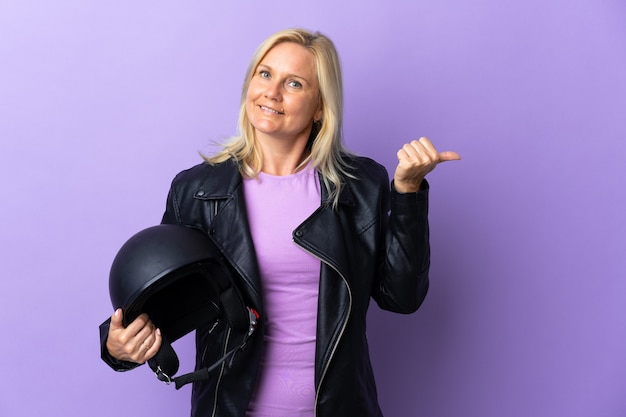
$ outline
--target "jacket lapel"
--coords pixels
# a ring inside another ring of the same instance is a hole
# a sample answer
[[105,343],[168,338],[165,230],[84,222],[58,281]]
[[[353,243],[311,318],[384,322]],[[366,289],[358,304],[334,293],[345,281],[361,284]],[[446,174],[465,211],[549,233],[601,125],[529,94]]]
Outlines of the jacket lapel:
[[260,283],[260,275],[248,222],[243,190],[242,178],[235,162],[228,161],[214,166],[210,173],[195,193],[195,197],[211,201],[205,213],[207,220],[209,234],[226,259],[239,274],[247,285],[248,295],[257,308],[261,308]]
[[[339,207],[337,211],[324,204],[294,230],[294,238],[295,242],[330,266],[342,276],[347,277],[349,269],[346,245],[352,241],[350,234],[353,230],[344,222],[345,217],[341,212],[345,209],[354,209],[354,199],[350,188],[346,185],[341,191],[339,198]],[[328,193],[322,180],[321,184],[322,192],[322,201],[327,201]]]
[[[327,367],[335,352],[339,342],[344,333],[353,303],[353,296],[349,280],[349,261],[347,245],[353,242],[351,235],[353,229],[346,220],[345,210],[354,210],[354,199],[351,191],[347,186],[342,189],[339,200],[340,207],[336,211],[324,204],[294,231],[294,241],[304,249],[311,253],[322,261],[319,287],[315,371],[316,388],[318,388],[325,374]],[[322,182],[322,201],[326,201],[328,193]]]

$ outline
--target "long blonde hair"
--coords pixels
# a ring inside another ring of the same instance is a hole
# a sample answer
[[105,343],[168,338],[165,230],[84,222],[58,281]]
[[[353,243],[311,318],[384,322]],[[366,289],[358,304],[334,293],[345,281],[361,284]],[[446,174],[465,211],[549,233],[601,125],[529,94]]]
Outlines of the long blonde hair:
[[262,157],[260,147],[256,144],[254,129],[247,116],[245,103],[248,87],[258,65],[272,48],[281,43],[292,42],[300,45],[310,50],[315,58],[323,116],[319,122],[314,123],[309,140],[308,148],[310,152],[301,165],[306,165],[310,160],[314,168],[320,173],[324,183],[329,192],[327,203],[336,207],[340,190],[342,186],[342,176],[353,176],[346,171],[348,167],[341,157],[343,153],[348,153],[343,144],[342,131],[343,109],[343,89],[340,63],[337,51],[332,41],[326,36],[318,32],[312,32],[302,29],[287,29],[275,33],[269,37],[257,48],[248,67],[242,89],[238,123],[239,135],[232,138],[221,151],[210,157],[202,156],[210,164],[220,163],[232,158],[238,162],[241,174],[245,177],[255,178],[262,169]]

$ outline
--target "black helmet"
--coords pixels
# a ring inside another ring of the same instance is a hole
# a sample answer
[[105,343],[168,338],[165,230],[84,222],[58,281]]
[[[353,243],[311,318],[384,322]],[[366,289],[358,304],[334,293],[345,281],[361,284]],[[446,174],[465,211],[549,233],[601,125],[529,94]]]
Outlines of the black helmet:
[[[189,382],[207,378],[210,371],[244,347],[255,329],[258,317],[257,313],[246,305],[233,278],[238,275],[223,259],[218,249],[203,231],[179,225],[158,225],[143,230],[134,235],[121,247],[112,264],[109,280],[109,292],[114,309],[122,308],[124,327],[143,313],[147,313],[152,321],[161,331],[163,338],[162,346],[156,356],[147,362],[159,378],[166,383],[175,382],[177,389]],[[179,363],[171,343],[202,325],[213,322],[223,316],[236,336],[232,349],[220,360],[208,368],[175,378],[171,378],[178,370]]]

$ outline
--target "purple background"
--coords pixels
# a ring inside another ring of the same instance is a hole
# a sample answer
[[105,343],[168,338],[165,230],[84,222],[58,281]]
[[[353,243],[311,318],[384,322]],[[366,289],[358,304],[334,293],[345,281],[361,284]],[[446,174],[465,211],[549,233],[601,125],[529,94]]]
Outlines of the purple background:
[[[345,134],[348,147],[394,168],[396,150],[406,141],[426,134],[443,150],[458,150],[464,161],[446,163],[431,174],[432,282],[430,295],[417,315],[399,316],[371,308],[369,336],[382,407],[388,417],[420,416],[437,417],[618,417],[626,415],[626,160],[626,6],[622,0],[462,1],[451,0],[270,2],[236,1],[57,1],[0,0],[0,233],[2,276],[0,280],[1,416],[187,416],[189,387],[178,392],[157,382],[146,367],[124,375],[111,372],[99,359],[97,325],[111,313],[107,273],[116,251],[131,234],[160,220],[170,180],[177,172],[199,161],[198,152],[234,133],[242,76],[254,48],[270,33],[292,25],[322,30],[335,40],[343,60],[346,102]],[[183,371],[192,367],[190,337],[176,343]]]

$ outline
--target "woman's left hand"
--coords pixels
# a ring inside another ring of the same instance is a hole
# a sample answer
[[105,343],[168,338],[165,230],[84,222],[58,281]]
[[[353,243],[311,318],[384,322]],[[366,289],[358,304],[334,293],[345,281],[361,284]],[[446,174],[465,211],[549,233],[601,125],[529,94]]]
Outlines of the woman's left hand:
[[397,156],[399,161],[394,176],[394,186],[397,191],[402,193],[417,192],[426,174],[434,170],[437,165],[442,162],[461,159],[460,155],[456,152],[448,151],[439,153],[428,138],[422,136],[419,140],[415,140],[406,144],[398,151]]

